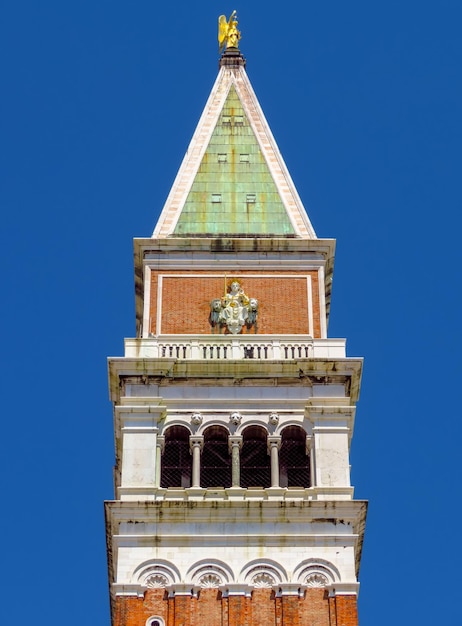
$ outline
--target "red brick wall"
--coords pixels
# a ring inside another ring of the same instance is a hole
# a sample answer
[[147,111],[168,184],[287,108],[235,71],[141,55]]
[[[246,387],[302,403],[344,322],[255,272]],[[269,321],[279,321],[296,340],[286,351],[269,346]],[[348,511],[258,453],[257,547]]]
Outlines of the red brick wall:
[[255,589],[252,594],[251,604],[250,602],[251,610],[251,621],[249,622],[249,626],[275,626],[275,595],[273,589],[262,588],[264,589]]
[[[307,280],[296,273],[289,272],[272,277],[275,273],[267,272],[258,277],[248,275],[249,273],[242,272],[227,279],[227,287],[235,279],[239,281],[247,296],[258,299],[259,304],[258,317],[258,334],[308,334]],[[209,322],[210,302],[224,295],[224,275],[211,276],[206,274],[199,276],[195,275],[170,276],[165,272],[163,276],[161,326],[161,334],[208,334],[212,332]],[[318,273],[314,271],[305,274],[311,276],[312,290],[314,337],[320,337],[320,313],[318,279]],[[151,271],[150,332],[156,334],[157,300],[158,275]],[[244,327],[242,332],[253,334],[255,329]]]
[[144,599],[135,597],[116,597],[115,608],[113,618],[113,626],[145,626],[146,620],[151,616],[155,615],[163,618],[167,626],[175,626],[174,622],[168,620],[169,614],[173,611],[169,611],[169,602],[167,599],[167,595],[164,589],[148,590],[145,594]]
[[221,594],[218,589],[202,589],[197,604],[197,616],[195,616],[195,623],[199,626],[222,626],[222,609]]
[[356,596],[338,596],[329,598],[326,589],[308,589],[303,597],[293,596],[276,597],[273,589],[254,589],[251,599],[241,596],[222,597],[218,589],[202,589],[197,598],[178,595],[169,599],[163,589],[147,590],[144,598],[117,596],[112,626],[144,626],[148,617],[156,615],[163,618],[167,626],[358,626],[357,605]]
[[[330,600],[327,591],[321,588],[319,589],[308,589],[306,592],[304,597],[300,599],[300,625],[318,624],[324,626],[336,626],[335,617],[335,610],[331,616],[330,607]],[[356,622],[355,624],[347,625],[350,626],[356,626]]]
[[339,596],[335,598],[337,621],[335,626],[349,626],[358,624],[357,604],[355,596]]

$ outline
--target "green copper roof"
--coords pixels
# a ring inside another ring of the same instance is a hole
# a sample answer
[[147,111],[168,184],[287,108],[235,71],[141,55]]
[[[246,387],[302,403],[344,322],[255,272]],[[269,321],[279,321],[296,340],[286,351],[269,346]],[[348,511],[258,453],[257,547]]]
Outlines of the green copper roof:
[[273,179],[234,87],[232,85],[229,93],[189,193],[174,231],[174,235],[264,235],[293,236],[295,232],[292,226]]

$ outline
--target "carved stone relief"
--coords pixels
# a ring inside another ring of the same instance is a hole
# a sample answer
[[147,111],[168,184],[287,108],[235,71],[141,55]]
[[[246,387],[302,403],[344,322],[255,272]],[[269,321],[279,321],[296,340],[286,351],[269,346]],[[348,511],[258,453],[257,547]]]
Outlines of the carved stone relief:
[[222,584],[222,580],[219,576],[215,574],[210,573],[204,575],[199,579],[199,583],[202,588],[217,588]]
[[279,415],[275,412],[271,412],[269,416],[269,421],[271,425],[277,425],[279,421]]
[[201,424],[203,420],[203,418],[202,414],[198,412],[194,412],[191,417],[191,422],[192,424],[197,426]]
[[211,310],[209,318],[212,327],[212,331],[217,330],[220,334],[223,329],[227,329],[230,334],[237,334],[241,332],[244,325],[248,328],[254,327],[255,334],[257,330],[258,300],[255,298],[249,298],[246,294],[238,281],[233,281],[227,293],[221,298],[215,298],[210,305]]
[[308,575],[305,580],[305,584],[309,587],[314,588],[318,588],[325,587],[329,582],[326,576],[322,574],[318,573],[313,573]]
[[241,414],[238,412],[234,412],[230,414],[230,422],[236,426],[240,425],[242,418]]
[[151,574],[153,575],[148,576],[146,580],[145,581],[145,586],[149,588],[162,588],[167,586],[168,582],[166,577],[160,574]]
[[271,575],[267,573],[262,572],[255,575],[252,579],[252,583],[254,587],[261,588],[271,588],[275,584],[275,580]]

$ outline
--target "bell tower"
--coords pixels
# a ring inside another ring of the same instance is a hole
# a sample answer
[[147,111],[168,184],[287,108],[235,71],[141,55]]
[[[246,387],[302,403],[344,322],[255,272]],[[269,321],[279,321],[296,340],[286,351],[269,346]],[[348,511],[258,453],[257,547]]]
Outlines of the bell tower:
[[335,240],[317,238],[246,74],[244,58],[237,47],[235,15],[220,22],[222,41],[235,29],[221,58],[218,76],[152,236],[135,240],[136,337],[125,340],[125,356],[109,358],[110,397],[113,403],[116,453],[115,500],[105,503],[112,626],[302,626],[356,626],[359,568],[367,502],[355,500],[350,480],[350,448],[363,359],[346,357],[345,340],[327,337]]

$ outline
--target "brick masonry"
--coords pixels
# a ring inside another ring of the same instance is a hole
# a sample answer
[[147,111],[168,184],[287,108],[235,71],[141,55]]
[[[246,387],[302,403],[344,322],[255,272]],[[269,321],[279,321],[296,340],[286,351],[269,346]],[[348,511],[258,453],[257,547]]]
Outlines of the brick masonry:
[[146,591],[144,598],[117,596],[114,617],[114,626],[145,626],[147,619],[154,616],[162,618],[166,626],[354,626],[358,626],[357,605],[356,596],[352,595],[330,597],[325,589],[307,589],[303,597],[291,595],[276,596],[272,589],[254,589],[251,598],[242,595],[223,597],[219,589],[202,589],[196,598],[186,595],[169,597],[164,589],[151,589]]
[[[321,337],[318,272],[314,271],[302,275],[294,272],[276,273],[263,273],[257,277],[244,272],[228,277],[226,281],[228,289],[233,279],[238,280],[248,297],[257,298],[259,303],[258,316],[258,334],[310,334],[309,324],[307,275],[311,277],[311,281],[313,328],[310,333],[315,337]],[[209,272],[202,275],[191,271],[191,275],[173,276],[166,273],[162,273],[161,322],[161,334],[209,334],[213,331],[209,323],[210,303],[214,299],[224,295],[224,275],[211,276]],[[156,328],[159,280],[157,272],[151,272],[150,321],[150,332],[157,334]],[[255,328],[247,329],[244,325],[242,333],[254,334]]]

